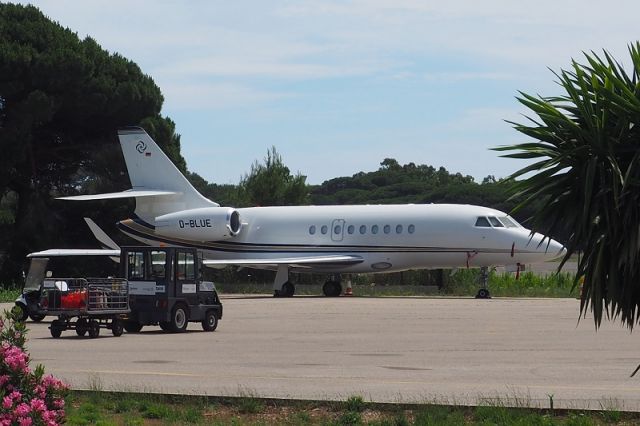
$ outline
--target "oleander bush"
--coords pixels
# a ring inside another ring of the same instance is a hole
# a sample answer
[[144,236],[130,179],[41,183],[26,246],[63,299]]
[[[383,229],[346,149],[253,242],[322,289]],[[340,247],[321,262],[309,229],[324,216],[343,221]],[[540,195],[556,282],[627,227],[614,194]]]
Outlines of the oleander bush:
[[69,389],[68,385],[51,375],[45,375],[43,366],[39,365],[33,370],[29,365],[30,359],[25,347],[27,329],[24,323],[16,320],[12,313],[5,311],[0,320],[0,426],[18,425],[22,426],[39,425],[55,426],[63,423],[65,418],[65,398]]

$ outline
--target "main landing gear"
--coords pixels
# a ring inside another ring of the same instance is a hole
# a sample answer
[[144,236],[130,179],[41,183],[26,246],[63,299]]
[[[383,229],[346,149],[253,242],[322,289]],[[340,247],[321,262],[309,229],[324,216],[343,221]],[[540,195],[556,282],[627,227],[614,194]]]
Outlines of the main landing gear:
[[[295,285],[290,280],[288,266],[286,265],[279,265],[277,271],[273,286],[274,297],[292,297],[295,293]],[[342,292],[341,277],[338,273],[330,276],[329,280],[324,283],[322,289],[324,296],[331,297],[338,297]]]
[[329,280],[325,282],[322,289],[325,296],[330,297],[335,297],[339,296],[342,292],[341,278],[340,275],[332,275]]
[[276,276],[274,280],[273,289],[274,293],[274,297],[292,297],[295,292],[295,288],[294,284],[290,282],[289,278],[289,274],[288,265],[278,265]]
[[480,268],[479,283],[480,287],[475,297],[477,299],[490,299],[491,297],[490,292],[488,288],[488,282],[489,276],[488,267],[484,266]]

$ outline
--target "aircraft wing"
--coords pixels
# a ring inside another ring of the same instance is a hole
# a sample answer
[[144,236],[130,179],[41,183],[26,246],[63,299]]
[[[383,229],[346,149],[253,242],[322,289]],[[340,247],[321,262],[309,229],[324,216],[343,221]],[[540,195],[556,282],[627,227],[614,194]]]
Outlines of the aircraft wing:
[[120,256],[120,250],[108,249],[51,249],[38,252],[34,252],[27,255],[28,258],[45,257],[53,257],[76,256],[103,256],[116,257]]
[[249,267],[256,266],[285,264],[293,266],[327,265],[342,264],[357,264],[363,262],[363,257],[352,255],[320,255],[318,256],[294,257],[283,258],[231,259],[207,259],[203,260],[204,265],[214,267],[219,266],[230,265],[245,266]]
[[179,192],[159,190],[136,190],[132,189],[127,191],[89,195],[84,195],[60,197],[56,199],[65,200],[81,201],[94,200],[118,199],[121,198],[143,197],[156,196],[163,196],[180,194]]

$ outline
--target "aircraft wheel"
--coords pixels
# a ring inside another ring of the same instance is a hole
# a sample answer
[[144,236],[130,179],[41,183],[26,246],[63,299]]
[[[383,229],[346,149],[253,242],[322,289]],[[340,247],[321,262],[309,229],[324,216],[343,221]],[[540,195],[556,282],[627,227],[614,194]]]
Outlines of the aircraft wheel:
[[476,297],[478,299],[487,299],[491,298],[489,290],[485,288],[482,288],[478,290]]
[[88,330],[88,334],[90,338],[97,338],[99,335],[100,331],[100,327],[98,322],[94,320],[90,320],[92,321],[89,321]]
[[214,312],[215,311],[210,310],[205,314],[205,318],[202,322],[202,327],[204,331],[214,331],[217,327],[218,323],[218,319]]
[[11,315],[12,314],[16,321],[23,322],[28,318],[28,314],[27,307],[21,303],[17,303],[12,307],[11,311]]
[[162,321],[164,322],[159,322],[159,325],[162,330],[166,332],[171,331],[171,324],[170,322],[166,322]]
[[53,320],[50,326],[50,330],[51,336],[55,338],[60,338],[61,334],[65,327],[61,320]]
[[124,328],[123,321],[117,318],[114,318],[111,324],[111,326],[112,334],[116,337],[118,337],[122,335],[124,331]]
[[172,312],[171,323],[171,330],[175,332],[182,332],[187,329],[188,321],[188,312],[186,307],[182,304],[177,304],[174,308]]
[[340,295],[342,291],[342,287],[340,283],[336,281],[327,281],[323,286],[323,294],[328,297],[336,297]]
[[29,316],[30,319],[35,322],[39,322],[43,320],[44,319],[46,315],[44,314],[31,313]]
[[291,297],[294,295],[295,291],[295,287],[291,282],[287,281],[282,285],[282,289],[280,293],[281,298],[282,297]]
[[138,322],[134,320],[124,321],[124,329],[129,333],[135,333],[140,332],[143,326],[143,325]]
[[88,329],[88,323],[86,319],[85,318],[81,318],[77,320],[76,325],[76,334],[81,337],[82,337],[87,333]]

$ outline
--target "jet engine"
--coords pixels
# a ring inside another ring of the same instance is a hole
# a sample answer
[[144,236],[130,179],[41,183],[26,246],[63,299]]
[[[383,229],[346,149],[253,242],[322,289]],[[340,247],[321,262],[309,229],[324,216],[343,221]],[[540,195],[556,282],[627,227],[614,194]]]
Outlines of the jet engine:
[[200,241],[213,241],[229,239],[239,234],[241,230],[242,226],[239,212],[233,208],[225,207],[208,207],[181,211],[160,216],[155,219],[156,232],[161,235],[169,237]]

